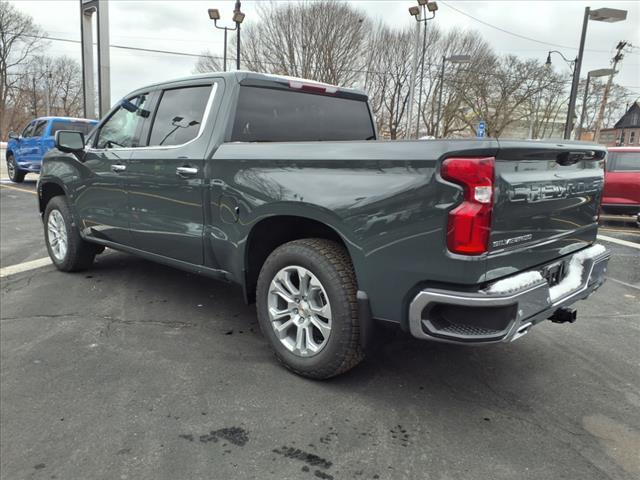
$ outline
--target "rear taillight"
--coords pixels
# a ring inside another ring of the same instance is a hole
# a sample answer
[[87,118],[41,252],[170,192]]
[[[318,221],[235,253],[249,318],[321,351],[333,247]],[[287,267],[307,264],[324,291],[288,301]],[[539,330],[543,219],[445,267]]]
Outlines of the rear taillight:
[[448,249],[454,253],[466,255],[477,255],[487,252],[491,226],[491,219],[493,204],[494,176],[495,157],[485,157],[483,158],[449,158],[444,161],[441,168],[441,175],[444,179],[462,186],[464,190],[464,201],[450,212],[448,218],[447,239]]

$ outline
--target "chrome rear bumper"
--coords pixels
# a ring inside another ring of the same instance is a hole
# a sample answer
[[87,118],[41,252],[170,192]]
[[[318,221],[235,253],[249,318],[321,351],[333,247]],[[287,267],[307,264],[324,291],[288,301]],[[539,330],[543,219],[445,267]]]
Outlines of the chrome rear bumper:
[[534,271],[521,273],[494,283],[482,290],[471,292],[461,292],[437,289],[424,289],[416,295],[409,306],[409,325],[411,334],[417,338],[453,343],[472,344],[482,344],[513,341],[528,332],[531,326],[550,317],[555,311],[587,297],[604,283],[610,253],[600,245],[593,245],[567,258],[569,271],[559,284],[550,288],[548,282]]

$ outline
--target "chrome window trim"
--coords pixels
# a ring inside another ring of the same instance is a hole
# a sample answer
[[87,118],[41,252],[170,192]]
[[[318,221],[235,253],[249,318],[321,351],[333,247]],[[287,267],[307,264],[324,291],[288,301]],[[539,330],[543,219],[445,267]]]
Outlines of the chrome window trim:
[[[106,149],[99,149],[89,148],[91,152],[118,151],[130,150],[134,151],[151,150],[164,150],[184,147],[199,139],[204,132],[217,90],[219,82],[215,81],[211,84],[192,85],[173,88],[161,89],[164,93],[165,90],[176,90],[182,88],[187,88],[207,86],[211,86],[212,89],[203,114],[203,120],[197,135],[192,139],[187,142],[177,145],[155,146],[131,147],[118,147]],[[151,124],[151,129],[154,127]]]

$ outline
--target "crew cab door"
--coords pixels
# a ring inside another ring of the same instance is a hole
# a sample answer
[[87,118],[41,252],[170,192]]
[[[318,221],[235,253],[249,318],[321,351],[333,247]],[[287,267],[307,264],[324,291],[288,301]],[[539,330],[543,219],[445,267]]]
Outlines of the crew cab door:
[[132,239],[129,229],[129,208],[125,182],[130,156],[139,144],[139,138],[143,123],[149,112],[148,108],[149,98],[148,94],[141,94],[127,99],[113,110],[94,133],[89,140],[83,165],[91,171],[76,195],[76,206],[85,234],[122,245],[132,246]]
[[197,265],[203,265],[204,191],[204,155],[209,138],[203,134],[205,120],[216,91],[216,84],[209,80],[203,83],[172,86],[157,93],[159,101],[142,134],[144,147],[132,151],[127,170],[127,186],[131,216],[130,223],[134,246],[141,250]]
[[34,162],[40,162],[43,154],[42,141],[46,128],[48,124],[48,120],[38,120],[35,125],[31,135],[24,143],[24,154],[23,158],[27,161]]

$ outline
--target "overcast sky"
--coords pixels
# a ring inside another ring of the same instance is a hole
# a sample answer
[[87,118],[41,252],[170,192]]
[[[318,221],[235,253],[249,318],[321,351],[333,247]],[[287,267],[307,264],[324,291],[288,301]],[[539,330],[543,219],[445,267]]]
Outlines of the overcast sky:
[[[640,95],[640,1],[470,1],[448,0],[440,2],[435,22],[445,30],[457,27],[477,30],[498,53],[510,53],[525,57],[534,57],[544,61],[549,49],[561,50],[568,58],[576,57],[585,6],[628,9],[627,21],[617,23],[589,22],[583,71],[607,67],[619,40],[626,40],[636,46],[625,57],[616,81]],[[230,21],[235,1],[153,1],[111,0],[109,9],[111,44],[178,51],[198,54],[207,49],[218,55],[222,54],[223,31],[215,30],[207,14],[207,8],[219,8],[224,21]],[[111,48],[112,104],[130,91],[146,84],[191,74],[196,59],[165,54],[137,52]],[[79,0],[49,1],[11,0],[18,9],[33,16],[34,20],[51,36],[80,40]],[[415,21],[408,15],[408,8],[417,1],[354,0],[352,4],[370,17],[383,20],[391,25],[414,25]],[[51,41],[47,49],[53,55],[69,55],[80,61],[80,44]],[[242,0],[242,10],[246,13],[245,24],[260,21],[256,0]],[[568,68],[557,56],[553,58],[555,68],[570,74]],[[522,39],[481,22],[539,41]]]

